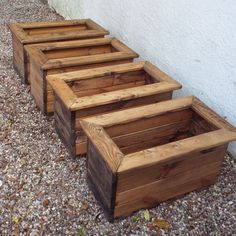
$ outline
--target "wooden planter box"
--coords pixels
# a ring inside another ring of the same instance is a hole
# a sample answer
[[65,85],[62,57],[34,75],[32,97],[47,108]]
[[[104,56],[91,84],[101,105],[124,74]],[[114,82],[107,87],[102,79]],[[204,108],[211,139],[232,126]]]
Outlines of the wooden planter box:
[[130,62],[139,55],[118,40],[114,38],[104,38],[102,39],[98,39],[53,43],[41,44],[25,46],[26,49],[29,56],[29,76],[28,76],[31,86],[31,93],[35,100],[37,105],[41,110],[45,114],[53,112],[54,99],[51,87],[47,83],[46,76],[52,74],[56,74],[71,71],[100,67],[107,65],[112,65]]
[[27,78],[27,55],[23,45],[47,42],[60,41],[81,39],[98,38],[104,37],[106,35],[110,33],[90,19],[85,19],[83,20],[69,20],[46,22],[38,22],[16,23],[12,23],[8,25],[12,33],[13,49],[13,60],[14,66],[17,71],[20,75],[22,79],[22,83],[28,83]]
[[113,111],[120,110],[141,105],[154,103],[165,100],[171,99],[173,91],[181,88],[181,85],[160,70],[149,62],[137,62],[113,66],[109,66],[91,70],[78,71],[57,75],[48,76],[47,78],[55,93],[55,123],[57,132],[69,150],[72,156],[86,153],[86,137],[81,128],[80,123],[81,118]]
[[207,107],[195,97],[186,97],[181,99],[167,101],[103,115],[82,120],[81,125],[88,137],[87,170],[88,182],[95,196],[102,206],[109,220],[118,217],[128,215],[139,209],[152,207],[161,202],[209,185],[215,183],[229,142],[236,139],[236,129]]

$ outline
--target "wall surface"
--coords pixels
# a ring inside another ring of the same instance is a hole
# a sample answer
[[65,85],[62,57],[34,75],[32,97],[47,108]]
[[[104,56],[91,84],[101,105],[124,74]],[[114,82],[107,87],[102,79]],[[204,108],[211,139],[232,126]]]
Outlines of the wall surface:
[[[141,59],[149,60],[180,82],[184,85],[183,90],[175,94],[177,97],[185,95],[193,95],[197,96],[229,121],[236,126],[236,0],[180,0],[176,1],[170,0],[90,0],[49,0],[49,4],[60,14],[68,19],[79,18],[91,18],[110,30],[111,34],[119,38],[135,50],[141,55]],[[230,152],[236,156],[236,141],[230,145]]]

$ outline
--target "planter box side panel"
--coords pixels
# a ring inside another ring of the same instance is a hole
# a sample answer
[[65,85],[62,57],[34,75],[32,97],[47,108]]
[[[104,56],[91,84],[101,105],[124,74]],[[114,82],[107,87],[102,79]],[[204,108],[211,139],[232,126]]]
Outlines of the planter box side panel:
[[116,200],[115,217],[118,217],[131,214],[133,212],[140,209],[152,207],[162,202],[182,195],[195,190],[200,189],[215,183],[218,175],[227,149],[227,145],[223,145],[218,147],[178,158],[177,160],[163,165],[157,164],[149,167],[136,169],[118,173],[117,195]]
[[43,71],[40,70],[39,65],[38,65],[30,58],[29,57],[30,62],[29,71],[28,70],[29,74],[28,74],[30,81],[31,93],[37,105],[44,114],[46,111],[44,101],[45,94],[44,89]]
[[19,75],[21,76],[22,82],[23,84],[25,80],[25,72],[24,55],[24,49],[23,45],[19,40],[14,34],[12,34],[13,52],[13,61],[14,67]]
[[53,114],[53,113],[55,109],[55,104],[54,106],[55,98],[54,93],[52,88],[49,84],[45,78],[45,80],[46,86],[45,86],[47,89],[46,94],[47,92],[47,100],[44,102],[46,102],[47,110],[47,115],[52,114]]
[[55,109],[54,115],[55,125],[56,130],[60,138],[68,150],[71,156],[75,158],[75,112],[72,112],[68,109],[57,95],[55,95],[55,101],[54,105]]
[[105,162],[96,148],[89,139],[88,143],[87,164],[87,178],[88,184],[94,195],[96,199],[99,203],[103,209],[107,218],[111,221],[113,220],[113,216],[115,204],[115,198],[117,178],[116,174],[113,173],[109,167]]

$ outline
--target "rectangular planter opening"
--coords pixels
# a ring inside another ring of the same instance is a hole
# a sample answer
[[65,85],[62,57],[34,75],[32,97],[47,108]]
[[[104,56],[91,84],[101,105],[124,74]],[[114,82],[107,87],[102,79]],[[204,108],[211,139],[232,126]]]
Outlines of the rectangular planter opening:
[[47,26],[39,28],[38,27],[32,28],[24,28],[26,34],[31,36],[36,35],[54,34],[61,33],[69,33],[67,32],[73,33],[71,32],[75,33],[77,32],[79,33],[82,31],[94,30],[85,23],[80,23],[82,24],[67,26],[53,26],[49,27]]
[[86,96],[94,95],[99,94],[106,92],[115,91],[130,88],[137,87],[154,83],[158,83],[159,81],[154,80],[152,77],[148,76],[148,75],[144,70],[140,70],[140,71],[124,73],[117,75],[109,75],[102,77],[89,80],[69,82],[68,84],[69,86],[77,96],[79,98]]
[[[64,73],[60,75],[48,75],[47,79],[52,88],[48,93],[48,98],[52,99],[55,93],[55,115],[57,131],[69,148],[70,152],[73,156],[86,153],[86,137],[81,129],[80,122],[82,118],[100,114],[104,114],[113,111],[122,110],[146,104],[151,104],[170,99],[172,98],[173,91],[181,88],[181,85],[149,62],[135,62],[120,65],[103,67],[90,70],[85,70],[76,72]],[[65,127],[63,131],[61,127]],[[69,136],[64,133],[70,134]]]
[[155,117],[141,119],[130,122],[123,125],[117,125],[110,128],[109,127],[105,128],[106,132],[111,136],[113,140],[124,154],[128,154],[157,146],[162,145],[191,137],[202,134],[212,131],[217,130],[217,128],[199,115],[195,111],[190,108],[187,108],[180,111],[170,112],[162,115],[154,116]]
[[102,45],[100,46],[93,46],[80,48],[76,47],[71,47],[67,49],[46,49],[42,50],[47,59],[52,59],[67,58],[83,56],[95,55],[102,54],[117,52],[119,51],[114,47],[111,45]]

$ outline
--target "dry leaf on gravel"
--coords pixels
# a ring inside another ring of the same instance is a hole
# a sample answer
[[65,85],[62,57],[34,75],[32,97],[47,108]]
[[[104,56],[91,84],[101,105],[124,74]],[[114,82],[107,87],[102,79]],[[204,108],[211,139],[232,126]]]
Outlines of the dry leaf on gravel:
[[20,218],[16,216],[15,215],[12,219],[13,224],[18,225],[19,225],[20,219]]
[[88,210],[89,209],[89,205],[86,203],[82,203],[80,209],[83,210]]
[[44,207],[47,207],[50,203],[51,202],[47,199],[45,199],[45,201],[44,199],[42,203]]
[[163,219],[153,219],[152,224],[154,227],[157,227],[161,229],[169,229],[171,226],[169,222]]

